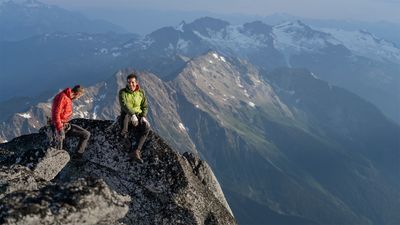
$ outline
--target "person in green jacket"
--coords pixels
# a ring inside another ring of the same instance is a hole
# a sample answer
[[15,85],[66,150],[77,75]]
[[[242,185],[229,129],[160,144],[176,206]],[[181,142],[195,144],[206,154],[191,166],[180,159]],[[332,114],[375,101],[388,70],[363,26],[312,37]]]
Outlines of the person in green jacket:
[[127,81],[127,86],[119,91],[119,101],[121,108],[121,114],[120,116],[122,128],[121,134],[124,138],[128,138],[128,126],[131,124],[137,132],[139,140],[137,146],[130,150],[128,155],[131,160],[134,160],[140,163],[144,163],[141,157],[141,150],[150,130],[150,125],[146,117],[148,110],[148,105],[144,90],[139,87],[138,79],[136,73],[128,74]]

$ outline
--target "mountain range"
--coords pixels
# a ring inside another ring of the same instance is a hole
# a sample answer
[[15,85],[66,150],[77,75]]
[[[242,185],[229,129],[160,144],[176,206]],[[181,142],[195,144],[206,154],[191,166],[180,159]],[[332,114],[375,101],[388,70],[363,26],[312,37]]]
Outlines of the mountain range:
[[[145,36],[116,34],[100,34],[96,35],[84,33],[72,34],[59,33],[45,34],[20,41],[10,42],[0,42],[1,57],[5,59],[0,63],[3,72],[1,76],[4,81],[0,87],[4,92],[2,100],[15,96],[37,95],[44,86],[49,87],[67,85],[70,79],[85,84],[94,84],[121,68],[131,67],[152,72],[166,81],[183,67],[188,59],[199,56],[211,50],[215,50],[227,56],[238,57],[247,61],[266,73],[280,67],[307,68],[316,76],[333,84],[342,87],[357,94],[378,106],[388,117],[399,123],[399,107],[400,101],[397,91],[400,84],[398,73],[400,69],[400,49],[394,44],[365,31],[348,31],[336,29],[317,30],[299,21],[286,22],[273,26],[257,21],[240,25],[232,25],[222,20],[206,17],[187,23],[183,22],[175,27],[164,27]],[[23,85],[12,74],[23,74],[29,86]],[[20,62],[21,66],[16,66],[14,62]],[[47,83],[34,82],[38,79]]]
[[378,38],[367,32],[349,32],[337,30],[327,30],[331,33],[315,30],[299,21],[285,23],[274,26],[270,26],[260,22],[247,23],[240,26],[232,25],[224,21],[211,18],[203,18],[188,24],[183,23],[176,27],[166,27],[149,34],[139,43],[137,48],[142,48],[146,50],[145,54],[149,52],[160,52],[171,56],[176,54],[185,56],[194,57],[212,48],[229,56],[243,58],[256,66],[261,70],[267,72],[282,66],[297,68],[307,68],[316,76],[331,83],[345,88],[361,96],[375,104],[388,116],[398,122],[400,113],[397,106],[400,102],[397,92],[400,82],[398,74],[400,67],[399,63],[400,49],[393,44]]
[[127,32],[121,27],[103,20],[92,20],[79,13],[70,11],[53,5],[49,5],[36,0],[25,0],[21,1],[15,0],[0,0],[0,41],[10,41],[21,40],[29,37],[46,33],[58,32],[73,33],[79,32],[96,33],[114,32],[123,33]]
[[303,21],[307,24],[318,29],[322,29],[326,28],[331,29],[340,29],[348,31],[361,30],[365,30],[375,34],[378,36],[395,43],[398,47],[400,44],[400,24],[395,22],[390,22],[382,20],[374,22],[370,21],[345,20],[333,19],[320,19],[301,17],[292,15],[285,13],[276,13],[268,16],[257,18],[253,18],[250,20],[260,20],[268,24],[276,25],[285,21],[290,21],[299,20]]

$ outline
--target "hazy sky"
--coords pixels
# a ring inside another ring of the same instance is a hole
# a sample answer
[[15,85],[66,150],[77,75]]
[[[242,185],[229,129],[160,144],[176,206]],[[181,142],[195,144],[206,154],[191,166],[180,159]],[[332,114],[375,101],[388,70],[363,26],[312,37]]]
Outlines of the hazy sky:
[[367,21],[379,21],[384,20],[392,22],[400,23],[400,0],[41,0],[41,1],[66,8],[83,11],[106,10],[114,11],[133,9],[165,10],[194,11],[207,11],[215,13],[235,13],[265,16],[277,13],[286,13],[302,17],[335,19],[349,19]]

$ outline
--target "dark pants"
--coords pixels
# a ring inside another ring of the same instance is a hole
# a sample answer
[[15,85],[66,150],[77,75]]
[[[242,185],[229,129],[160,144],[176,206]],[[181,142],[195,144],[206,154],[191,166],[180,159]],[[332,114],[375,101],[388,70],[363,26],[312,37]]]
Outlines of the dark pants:
[[70,129],[64,134],[67,136],[79,137],[80,141],[79,139],[78,149],[77,152],[82,154],[85,150],[89,140],[90,136],[91,135],[89,131],[77,125],[73,124],[72,123]]
[[[150,128],[149,124],[143,121],[143,117],[138,117],[139,123],[136,127],[134,127],[135,132],[137,135],[135,136],[139,139],[138,143],[137,148],[139,151],[142,149],[143,145],[146,140],[150,130]],[[131,122],[131,115],[123,113],[122,113],[120,117],[122,124],[121,123],[122,131],[121,133],[126,133],[128,132],[129,124],[133,124]]]

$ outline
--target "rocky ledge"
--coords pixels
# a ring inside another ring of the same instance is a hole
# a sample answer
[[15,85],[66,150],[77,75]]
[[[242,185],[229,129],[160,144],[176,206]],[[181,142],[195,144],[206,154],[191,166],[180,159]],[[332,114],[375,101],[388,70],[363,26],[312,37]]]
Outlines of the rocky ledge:
[[151,131],[142,152],[143,164],[128,161],[128,151],[135,142],[135,134],[131,131],[129,141],[119,136],[119,124],[110,121],[77,119],[72,122],[89,130],[92,134],[87,148],[82,160],[74,159],[77,138],[67,138],[63,151],[49,148],[45,128],[41,132],[22,136],[0,145],[0,223],[9,224],[195,224],[237,224],[218,182],[209,166],[197,156],[190,153],[180,154],[172,149],[155,133]]

